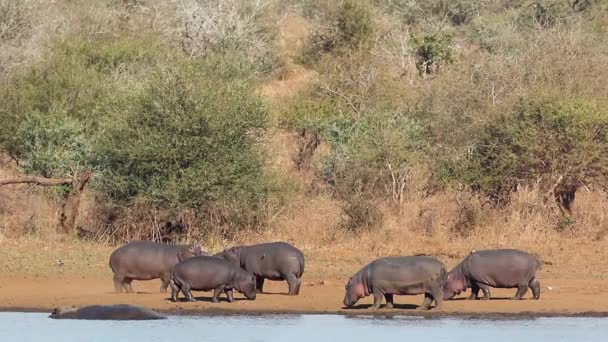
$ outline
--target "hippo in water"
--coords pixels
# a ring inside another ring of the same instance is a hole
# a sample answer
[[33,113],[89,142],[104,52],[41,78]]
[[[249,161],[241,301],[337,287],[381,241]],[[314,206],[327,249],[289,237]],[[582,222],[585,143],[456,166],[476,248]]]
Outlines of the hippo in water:
[[534,255],[520,250],[512,249],[498,249],[494,250],[474,250],[463,260],[449,272],[447,281],[444,288],[444,299],[449,299],[471,287],[471,296],[467,299],[478,299],[479,289],[483,291],[486,300],[491,298],[490,287],[499,288],[517,288],[517,292],[512,299],[521,300],[527,291],[528,287],[532,289],[534,299],[540,299],[540,283],[536,277],[536,272],[540,267],[540,262]]
[[223,258],[253,274],[256,278],[256,287],[259,293],[263,292],[264,279],[277,281],[286,280],[289,287],[288,295],[298,295],[300,290],[301,280],[304,270],[304,254],[298,249],[290,244],[283,242],[273,242],[254,245],[234,247],[225,250],[215,255]]
[[178,263],[191,257],[208,254],[198,246],[186,245],[168,244],[150,241],[133,241],[115,250],[111,255],[109,261],[109,265],[114,274],[114,286],[116,292],[120,292],[124,289],[128,292],[133,292],[131,285],[132,280],[148,280],[160,278],[162,282],[160,288],[160,292],[165,292],[169,284],[173,267]]
[[447,272],[444,264],[433,257],[425,256],[404,256],[400,257],[387,257],[378,259],[365,266],[350,278],[345,288],[344,306],[352,307],[360,298],[373,294],[374,300],[373,309],[379,309],[383,296],[386,300],[385,308],[393,308],[393,295],[411,295],[424,294],[425,298],[419,309],[429,309],[434,299],[439,310],[442,305],[443,295],[442,291],[444,283],[447,277]]
[[57,319],[72,319],[95,320],[145,320],[166,319],[166,317],[152,310],[142,307],[123,304],[116,305],[99,305],[87,306],[79,308],[75,307],[59,307],[54,309],[49,316],[50,318]]
[[172,300],[177,302],[179,291],[183,293],[188,301],[196,301],[192,295],[191,290],[202,291],[214,290],[212,302],[217,303],[222,292],[226,292],[229,303],[233,301],[233,288],[242,293],[249,299],[253,301],[256,297],[256,280],[253,275],[230,262],[222,258],[213,256],[198,256],[177,264],[174,268],[170,284],[172,289]]

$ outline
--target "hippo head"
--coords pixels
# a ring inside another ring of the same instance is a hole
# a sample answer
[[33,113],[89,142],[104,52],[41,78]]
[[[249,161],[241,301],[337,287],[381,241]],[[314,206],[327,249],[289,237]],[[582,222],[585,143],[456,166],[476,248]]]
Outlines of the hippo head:
[[345,291],[344,304],[345,306],[350,307],[354,305],[359,299],[365,297],[365,292],[363,284],[361,281],[354,280],[351,277],[345,287]]
[[53,309],[51,313],[48,317],[50,318],[57,319],[63,318],[63,316],[67,313],[73,312],[77,310],[77,308],[73,306],[69,307],[63,306],[61,307],[57,307]]
[[199,246],[190,245],[189,247],[180,249],[178,252],[177,256],[179,261],[182,262],[188,259],[196,256],[207,255],[209,255]]
[[246,298],[253,301],[256,297],[257,292],[256,285],[256,280],[255,276],[243,270],[243,272],[240,272],[239,276],[235,285],[235,289],[245,295]]
[[451,273],[449,273],[443,290],[444,294],[444,300],[452,299],[455,296],[459,294],[467,288],[465,281],[462,277],[458,277]]

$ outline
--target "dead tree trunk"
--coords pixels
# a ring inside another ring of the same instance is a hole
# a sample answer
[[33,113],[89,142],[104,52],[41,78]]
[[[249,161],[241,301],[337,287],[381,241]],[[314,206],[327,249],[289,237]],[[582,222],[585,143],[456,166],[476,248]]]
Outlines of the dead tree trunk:
[[62,211],[60,217],[60,222],[63,233],[70,234],[74,232],[74,224],[78,213],[81,195],[92,174],[90,170],[75,176],[71,183],[71,188],[66,200],[62,207]]
[[87,171],[80,174],[78,174],[72,179],[67,179],[49,178],[32,176],[28,176],[6,179],[0,179],[0,187],[12,184],[33,184],[43,186],[72,185],[66,200],[62,207],[59,221],[62,231],[69,234],[73,233],[75,220],[77,216],[80,202],[80,198],[84,188],[90,179],[92,174],[91,171]]

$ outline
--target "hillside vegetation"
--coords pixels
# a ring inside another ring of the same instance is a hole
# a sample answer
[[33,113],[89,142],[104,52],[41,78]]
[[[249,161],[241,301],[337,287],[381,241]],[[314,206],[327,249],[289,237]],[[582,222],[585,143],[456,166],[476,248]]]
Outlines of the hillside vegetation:
[[[568,241],[603,241],[608,229],[606,221],[608,165],[608,3],[597,0],[332,0],[146,0],[82,1],[0,0],[0,179],[25,175],[68,180],[90,170],[93,175],[83,194],[76,220],[79,239],[114,244],[137,238],[199,241],[213,247],[247,241],[286,239],[307,248],[357,248],[363,238],[371,254],[447,250],[449,245],[519,246],[551,253]],[[0,236],[58,238],[59,211],[75,184],[58,186],[8,185],[0,186]]]

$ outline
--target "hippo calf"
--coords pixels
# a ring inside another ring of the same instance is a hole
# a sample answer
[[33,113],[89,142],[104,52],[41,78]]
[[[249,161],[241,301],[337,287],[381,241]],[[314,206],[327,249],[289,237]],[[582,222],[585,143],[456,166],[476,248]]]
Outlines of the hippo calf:
[[284,242],[272,242],[254,245],[234,247],[225,250],[215,255],[225,259],[253,274],[256,278],[256,287],[258,292],[262,293],[265,279],[276,281],[286,280],[289,286],[288,295],[298,295],[300,290],[301,280],[304,270],[304,254],[298,249],[292,245]]
[[477,299],[480,288],[484,294],[484,299],[488,300],[491,296],[490,287],[499,288],[517,288],[517,292],[512,299],[519,300],[524,296],[528,288],[532,289],[534,299],[540,299],[540,283],[536,277],[536,272],[540,267],[540,262],[535,256],[524,251],[513,249],[497,249],[493,250],[487,250],[473,251],[449,272],[447,281],[444,288],[444,299],[449,299],[471,287],[471,296],[467,299]]
[[241,268],[222,258],[211,256],[198,256],[177,264],[174,268],[170,284],[172,289],[172,301],[177,301],[180,290],[188,301],[196,301],[192,295],[191,290],[202,291],[214,290],[212,302],[217,303],[222,292],[226,292],[229,303],[233,301],[233,288],[242,293],[249,299],[253,301],[256,297],[256,280],[254,276]]
[[147,308],[124,304],[120,304],[116,305],[99,305],[87,306],[79,308],[75,307],[59,307],[54,309],[49,316],[50,318],[57,319],[72,319],[95,320],[147,320],[166,319],[166,317],[154,311]]
[[161,282],[160,291],[165,292],[168,288],[173,267],[178,263],[189,258],[207,254],[198,246],[169,244],[150,241],[133,241],[115,250],[111,255],[109,261],[109,265],[114,274],[114,286],[116,292],[120,292],[124,289],[127,292],[133,292],[131,285],[132,280],[148,280],[160,278]]
[[383,296],[386,300],[385,308],[393,308],[393,295],[411,295],[424,294],[425,298],[419,309],[429,309],[434,300],[437,309],[441,309],[443,297],[442,289],[447,277],[447,272],[444,264],[433,257],[425,256],[403,256],[401,257],[387,257],[378,259],[365,266],[350,278],[345,288],[344,306],[352,307],[360,298],[373,294],[374,300],[373,309],[379,309]]

